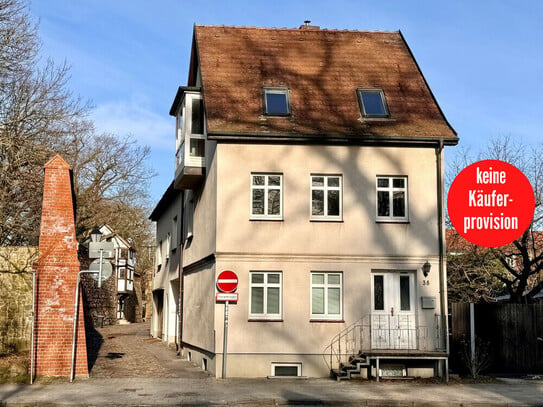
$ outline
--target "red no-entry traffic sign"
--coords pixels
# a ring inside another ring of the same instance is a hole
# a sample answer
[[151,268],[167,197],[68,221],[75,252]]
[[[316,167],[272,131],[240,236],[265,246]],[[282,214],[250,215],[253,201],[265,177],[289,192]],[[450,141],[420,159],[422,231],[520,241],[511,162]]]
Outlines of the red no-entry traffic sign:
[[232,292],[236,290],[238,285],[238,277],[234,272],[229,270],[225,270],[220,273],[217,279],[217,287],[219,291],[228,293]]

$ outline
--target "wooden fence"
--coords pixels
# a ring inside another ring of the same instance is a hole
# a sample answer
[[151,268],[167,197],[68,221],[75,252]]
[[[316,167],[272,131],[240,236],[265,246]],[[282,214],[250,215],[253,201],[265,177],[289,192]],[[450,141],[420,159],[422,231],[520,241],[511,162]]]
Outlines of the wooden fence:
[[[474,311],[475,336],[484,344],[488,344],[491,361],[490,371],[496,373],[543,373],[543,303],[536,304],[475,304]],[[463,345],[461,341],[470,339],[470,315],[469,304],[455,303],[452,306],[451,335],[451,354],[450,358],[453,366],[460,366],[459,353]]]

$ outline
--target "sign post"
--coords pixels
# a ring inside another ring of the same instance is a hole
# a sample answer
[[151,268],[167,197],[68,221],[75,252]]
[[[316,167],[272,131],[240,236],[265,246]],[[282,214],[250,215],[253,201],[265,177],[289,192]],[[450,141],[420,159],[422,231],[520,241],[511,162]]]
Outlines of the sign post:
[[238,277],[234,272],[227,270],[220,273],[217,279],[217,288],[220,292],[216,294],[216,301],[224,301],[225,304],[224,311],[223,346],[222,375],[222,379],[226,378],[227,348],[228,328],[229,306],[229,301],[238,301],[238,294],[233,292],[237,289],[238,283]]

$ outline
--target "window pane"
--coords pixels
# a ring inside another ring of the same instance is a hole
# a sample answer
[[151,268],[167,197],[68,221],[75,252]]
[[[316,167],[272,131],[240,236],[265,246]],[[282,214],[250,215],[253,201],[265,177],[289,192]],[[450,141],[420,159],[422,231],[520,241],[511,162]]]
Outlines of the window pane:
[[383,276],[374,276],[374,310],[384,310],[384,285]]
[[324,284],[324,274],[312,274],[312,284]]
[[279,300],[280,302],[280,289],[278,288],[273,287],[269,287],[267,291],[267,314],[279,314],[280,305]]
[[324,314],[324,288],[312,288],[312,313],[315,314]]
[[400,217],[404,217],[405,215],[405,194],[402,190],[397,192],[393,192],[393,216]]
[[340,289],[338,288],[329,288],[328,291],[328,314],[340,314]]
[[328,284],[335,284],[339,285],[340,283],[340,275],[336,274],[328,274]]
[[364,109],[366,115],[375,115],[382,116],[387,114],[383,101],[382,97],[380,92],[365,92],[361,92],[362,101]]
[[324,191],[322,190],[313,190],[312,193],[312,215],[324,215]]
[[276,189],[273,189],[268,191],[268,215],[279,215],[280,213],[280,190]]
[[274,376],[298,376],[298,367],[296,366],[275,366],[274,372]]
[[400,300],[401,310],[404,311],[409,311],[410,309],[410,283],[409,285],[410,280],[409,276],[400,276]]
[[333,187],[339,187],[339,177],[328,177],[328,186]]
[[262,287],[252,287],[251,292],[251,314],[261,314],[264,312],[263,305],[263,298],[264,288]]
[[389,195],[388,191],[378,191],[378,216],[390,216],[390,210]]
[[266,92],[266,113],[269,114],[285,115],[289,113],[287,97],[287,93],[274,93]]
[[269,186],[280,186],[281,182],[281,177],[279,176],[269,176],[268,179]]
[[393,187],[396,188],[404,188],[405,184],[405,179],[401,178],[394,178],[393,181]]
[[262,284],[264,281],[264,274],[260,273],[255,273],[251,274],[251,283],[260,284]]
[[279,284],[280,282],[280,275],[278,274],[268,274],[267,277],[268,283],[273,284]]
[[204,157],[205,155],[205,140],[201,139],[191,139],[190,142],[190,156],[197,157]]
[[203,114],[202,116],[203,108],[203,99],[192,99],[192,134],[203,134]]
[[265,178],[264,176],[256,175],[254,176],[253,177],[253,185],[264,185],[265,183]]
[[339,191],[337,190],[329,190],[328,193],[328,216],[339,216]]
[[317,186],[321,187],[324,186],[324,177],[321,177],[316,176],[312,177],[312,186]]
[[378,182],[378,187],[382,187],[385,188],[389,186],[389,180],[386,178],[378,178],[377,184]]
[[253,189],[252,194],[252,213],[256,215],[263,215],[264,213],[264,190],[262,189]]

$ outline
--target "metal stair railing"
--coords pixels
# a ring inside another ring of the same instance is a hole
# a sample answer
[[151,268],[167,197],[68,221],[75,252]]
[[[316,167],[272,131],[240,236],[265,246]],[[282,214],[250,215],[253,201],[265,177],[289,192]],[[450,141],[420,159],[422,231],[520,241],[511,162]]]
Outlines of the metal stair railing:
[[364,316],[341,331],[332,338],[329,345],[326,346],[323,352],[323,358],[329,370],[338,369],[343,364],[348,363],[350,357],[360,353],[360,347],[363,341],[364,330],[364,326],[369,324],[369,316]]
[[[349,358],[369,350],[377,346],[377,349],[381,348],[378,344],[378,337],[374,338],[374,343],[372,342],[371,315],[366,315],[357,320],[334,336],[325,348],[323,352],[323,358],[329,370],[339,369],[341,366],[349,363]],[[392,332],[401,333],[408,338],[407,342],[401,345],[394,341],[389,340],[384,342],[387,344],[382,349],[406,350],[414,349],[422,351],[435,350],[443,350],[443,336],[441,332],[442,321],[440,316],[436,314],[434,318],[434,325],[431,330],[428,326],[419,325],[406,328],[391,328],[389,323],[382,329],[376,328],[373,334],[378,333],[387,336]]]

